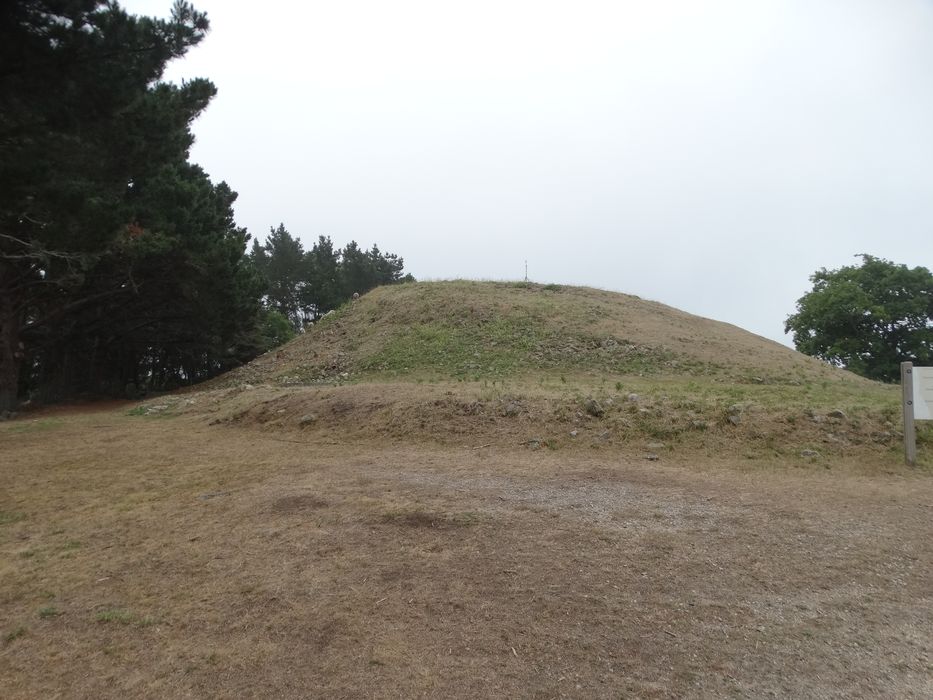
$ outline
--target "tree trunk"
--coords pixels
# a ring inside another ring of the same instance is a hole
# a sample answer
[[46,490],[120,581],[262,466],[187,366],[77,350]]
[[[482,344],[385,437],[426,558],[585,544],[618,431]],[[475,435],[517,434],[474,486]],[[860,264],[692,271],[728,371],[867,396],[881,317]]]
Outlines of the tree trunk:
[[23,354],[20,345],[20,322],[19,313],[15,310],[14,301],[9,294],[0,293],[0,411],[14,411],[18,404],[18,383],[20,366]]

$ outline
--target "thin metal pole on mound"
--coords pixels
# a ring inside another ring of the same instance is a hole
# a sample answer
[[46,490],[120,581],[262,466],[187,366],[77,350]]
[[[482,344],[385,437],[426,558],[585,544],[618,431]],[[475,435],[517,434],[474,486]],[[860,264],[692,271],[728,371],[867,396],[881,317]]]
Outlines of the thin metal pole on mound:
[[914,406],[913,383],[913,367],[912,362],[901,362],[901,380],[903,400],[904,432],[904,438],[906,462],[909,466],[915,466],[917,457]]

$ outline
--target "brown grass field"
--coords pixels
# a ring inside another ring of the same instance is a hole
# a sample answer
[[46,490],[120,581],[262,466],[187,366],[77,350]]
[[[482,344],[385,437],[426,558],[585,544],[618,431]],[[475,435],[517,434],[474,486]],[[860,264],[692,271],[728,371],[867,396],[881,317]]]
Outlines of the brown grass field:
[[927,473],[892,466],[874,473],[837,459],[829,469],[674,453],[652,463],[622,449],[533,450],[520,446],[449,446],[378,438],[342,440],[324,428],[315,434],[212,425],[206,415],[131,416],[127,405],[50,411],[0,425],[0,632],[0,684],[5,698],[116,697],[529,697],[552,698],[686,697],[927,698],[933,696],[933,485]]
[[903,466],[897,388],[869,382],[736,328],[632,297],[593,290],[536,285],[452,282],[378,289],[349,305],[287,345],[201,387],[144,401],[36,409],[0,426],[0,698],[932,698],[933,689],[933,424],[919,427],[920,466]]

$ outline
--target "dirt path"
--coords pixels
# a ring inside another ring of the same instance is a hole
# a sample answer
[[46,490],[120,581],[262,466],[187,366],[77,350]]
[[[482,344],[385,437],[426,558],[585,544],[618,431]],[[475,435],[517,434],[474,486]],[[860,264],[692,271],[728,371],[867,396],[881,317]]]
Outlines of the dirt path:
[[834,471],[740,472],[729,466],[627,462],[604,454],[567,458],[558,451],[442,450],[426,446],[310,445],[273,435],[206,425],[188,418],[154,419],[104,412],[54,416],[0,426],[0,682],[5,697],[747,697],[932,697],[933,684],[933,480],[922,476],[851,477]]

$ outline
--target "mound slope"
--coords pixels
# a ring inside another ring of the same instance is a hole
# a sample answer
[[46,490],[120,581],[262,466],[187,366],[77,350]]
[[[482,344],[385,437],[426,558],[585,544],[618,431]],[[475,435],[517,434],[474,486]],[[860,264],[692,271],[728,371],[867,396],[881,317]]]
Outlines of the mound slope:
[[451,281],[417,283],[379,288],[337,311],[293,341],[222,378],[222,383],[241,382],[293,385],[356,379],[391,379],[464,380],[517,378],[544,375],[588,375],[596,377],[663,376],[709,377],[737,383],[798,384],[813,381],[865,382],[857,377],[729,324],[695,316],[665,305],[623,294],[587,288],[521,283]]

